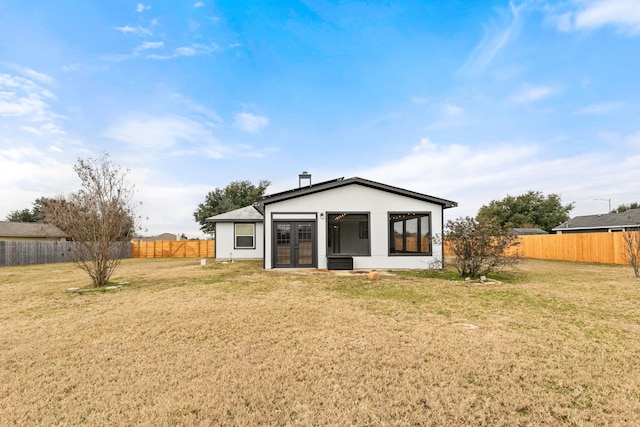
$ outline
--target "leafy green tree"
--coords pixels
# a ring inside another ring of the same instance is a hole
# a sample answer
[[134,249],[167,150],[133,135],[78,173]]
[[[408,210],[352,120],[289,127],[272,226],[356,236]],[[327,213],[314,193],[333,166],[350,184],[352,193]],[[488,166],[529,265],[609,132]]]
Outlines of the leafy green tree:
[[249,180],[232,182],[224,188],[217,188],[207,194],[204,202],[199,204],[197,209],[193,213],[195,221],[201,225],[200,230],[205,233],[213,235],[214,231],[213,224],[206,222],[206,218],[236,209],[251,205],[258,201],[264,194],[270,182],[266,180],[261,180],[258,185],[253,185]]
[[491,273],[496,273],[514,265],[520,260],[520,254],[518,250],[519,241],[518,237],[499,225],[495,219],[479,219],[467,217],[447,221],[443,237],[448,250],[453,256],[448,263],[455,267],[461,276],[477,277]]
[[22,210],[15,210],[10,212],[6,217],[6,221],[17,222],[37,222],[32,213],[30,209],[24,209]]
[[15,222],[41,222],[43,219],[43,212],[47,202],[51,200],[50,198],[42,197],[35,200],[33,204],[33,208],[31,209],[26,208],[21,210],[17,210],[11,211],[7,216],[5,220]]
[[508,195],[503,199],[491,201],[488,205],[483,205],[479,210],[477,217],[480,220],[486,220],[493,219],[501,226],[507,228],[539,228],[549,232],[555,227],[569,219],[569,213],[574,207],[573,203],[563,205],[560,196],[556,194],[552,194],[545,196],[540,191],[528,191],[527,193],[515,197]]
[[612,210],[611,213],[620,213],[633,209],[638,209],[640,208],[640,204],[637,202],[633,202],[628,205],[622,204],[617,207],[617,208]]

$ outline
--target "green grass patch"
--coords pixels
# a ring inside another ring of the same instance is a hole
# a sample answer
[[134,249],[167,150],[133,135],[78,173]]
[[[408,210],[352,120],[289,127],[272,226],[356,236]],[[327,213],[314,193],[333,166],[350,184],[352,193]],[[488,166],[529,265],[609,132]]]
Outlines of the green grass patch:
[[391,300],[400,301],[412,304],[420,304],[426,301],[431,301],[435,299],[432,291],[426,288],[418,288],[414,285],[410,283],[405,284],[401,283],[380,282],[376,282],[357,280],[342,280],[340,283],[334,284],[327,288],[349,298],[357,298],[375,300]]

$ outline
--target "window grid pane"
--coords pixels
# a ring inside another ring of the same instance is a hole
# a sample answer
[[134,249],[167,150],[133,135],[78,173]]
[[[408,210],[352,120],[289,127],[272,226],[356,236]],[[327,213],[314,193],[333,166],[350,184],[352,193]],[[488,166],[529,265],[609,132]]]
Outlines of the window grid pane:
[[392,232],[389,243],[389,254],[426,255],[431,254],[430,227],[430,213],[394,213],[389,215],[390,226]]
[[277,264],[283,265],[290,264],[291,260],[291,245],[290,224],[276,224],[276,259]]

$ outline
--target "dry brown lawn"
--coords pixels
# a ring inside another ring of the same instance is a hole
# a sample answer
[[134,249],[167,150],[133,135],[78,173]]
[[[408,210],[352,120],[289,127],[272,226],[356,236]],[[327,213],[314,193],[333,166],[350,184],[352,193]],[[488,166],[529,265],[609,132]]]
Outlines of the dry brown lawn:
[[515,279],[492,284],[474,284],[408,274],[385,275],[376,283],[361,275],[302,274],[298,272],[268,272],[252,261],[201,266],[199,260],[126,260],[113,281],[129,283],[113,291],[72,293],[67,288],[89,286],[88,278],[70,264],[0,267],[0,425],[145,425],[302,426],[579,425],[640,426],[640,284],[629,267],[525,260]]

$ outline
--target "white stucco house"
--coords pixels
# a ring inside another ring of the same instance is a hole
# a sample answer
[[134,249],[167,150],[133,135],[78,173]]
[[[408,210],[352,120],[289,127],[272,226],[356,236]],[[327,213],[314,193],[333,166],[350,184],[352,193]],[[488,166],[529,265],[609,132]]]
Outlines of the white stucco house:
[[356,177],[347,179],[341,178],[311,185],[309,174],[300,176],[309,178],[309,185],[263,197],[256,206],[247,207],[209,218],[215,225],[216,259],[262,258],[264,269],[289,268],[349,269],[427,269],[443,258],[443,246],[434,242],[433,237],[443,232],[443,210],[457,206],[455,202]]

